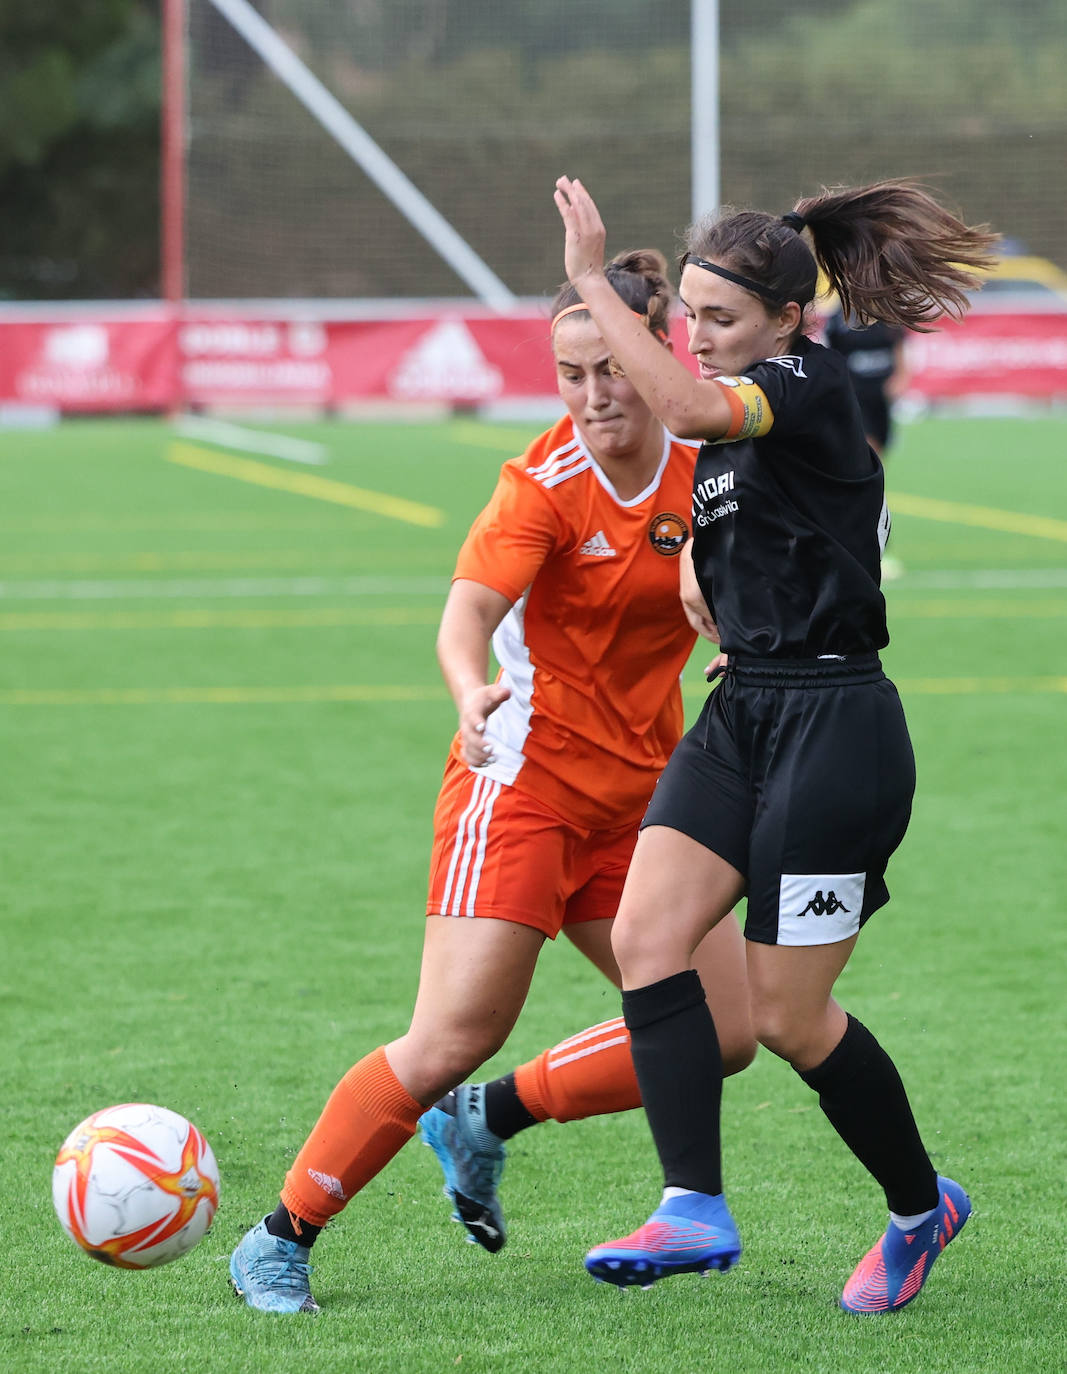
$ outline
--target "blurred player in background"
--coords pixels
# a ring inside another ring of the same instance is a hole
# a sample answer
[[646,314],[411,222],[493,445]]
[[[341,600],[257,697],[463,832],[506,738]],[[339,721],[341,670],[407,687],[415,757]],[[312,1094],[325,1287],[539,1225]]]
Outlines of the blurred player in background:
[[[894,405],[905,392],[909,375],[905,357],[906,330],[883,321],[862,325],[853,318],[848,318],[838,305],[825,322],[822,342],[844,356],[860,409],[867,438],[875,452],[884,460],[893,438]],[[902,575],[903,567],[895,556],[883,551],[881,567],[883,580],[892,580]]]
[[824,326],[823,342],[844,356],[859,405],[866,435],[875,452],[883,459],[887,453],[893,436],[893,405],[905,392],[909,375],[905,359],[906,330],[882,321],[861,325],[838,308],[828,317]]
[[808,198],[783,217],[749,211],[702,220],[690,230],[680,289],[700,374],[696,378],[638,329],[604,277],[604,224],[585,187],[563,177],[554,196],[566,228],[566,269],[619,365],[671,433],[704,440],[695,469],[693,562],[703,602],[721,632],[726,676],[668,763],[644,819],[613,930],[634,1064],[666,1185],[659,1207],[638,1231],[590,1250],[585,1265],[594,1276],[619,1285],[642,1284],[679,1273],[731,1268],[742,1247],[723,1193],[720,1133],[721,1059],[714,1018],[691,963],[692,951],[744,895],[751,1011],[759,1040],[798,1071],[835,1129],[886,1194],[890,1224],[847,1281],[840,1304],[857,1313],[895,1311],[917,1295],[937,1257],[967,1220],[971,1205],[961,1185],[937,1174],[923,1145],[896,1067],[871,1033],[831,995],[866,920],[888,900],[884,869],[909,824],[915,764],[901,703],[878,658],[888,639],[878,557],[886,522],[883,469],[870,448],[844,360],[803,333],[820,265],[848,314],[921,330],[946,310],[963,313],[975,269],[987,266],[994,235],[964,225],[911,182],[890,182]]
[[[680,572],[693,576],[686,551],[696,446],[674,440],[619,369],[576,292],[565,285],[554,302],[551,332],[559,389],[569,414],[503,467],[496,491],[462,546],[438,638],[438,658],[460,716],[437,805],[420,986],[408,1032],[357,1063],[337,1086],[286,1176],[279,1207],[245,1235],[230,1260],[231,1282],[251,1306],[274,1312],[317,1311],[309,1286],[309,1250],[324,1225],[389,1162],[414,1132],[421,1115],[502,1047],[523,1005],[543,941],[563,931],[618,986],[610,933],[640,820],[653,788],[684,727],[679,678],[700,630],[715,632],[694,584],[680,600]],[[726,1071],[742,1069],[754,1055],[740,928],[732,918],[710,934],[691,961],[720,1025]],[[617,1022],[552,1099],[562,1115],[588,1115],[637,1106],[640,1100],[625,1029]],[[623,309],[665,354],[671,295],[661,255],[647,251],[621,256],[605,270]],[[503,1221],[452,1185],[455,1204],[488,1249],[503,1244]],[[496,682],[487,681],[490,642],[502,667]],[[453,1119],[439,1111],[441,1136]]]

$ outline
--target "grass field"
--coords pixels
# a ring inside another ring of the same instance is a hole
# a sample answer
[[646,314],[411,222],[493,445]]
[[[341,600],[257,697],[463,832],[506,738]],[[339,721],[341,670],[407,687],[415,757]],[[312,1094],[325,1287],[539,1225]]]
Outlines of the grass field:
[[[583,1275],[584,1248],[641,1221],[658,1198],[652,1145],[641,1113],[528,1131],[515,1140],[503,1188],[511,1241],[497,1258],[467,1245],[448,1217],[431,1152],[411,1144],[351,1206],[315,1251],[320,1319],[271,1320],[239,1306],[225,1285],[227,1254],[245,1228],[272,1206],[284,1171],[331,1087],[355,1059],[404,1030],[416,982],[432,805],[454,719],[433,658],[435,628],[457,546],[503,462],[535,429],[478,424],[285,426],[283,432],[325,444],[331,461],[318,469],[177,438],[161,421],[73,422],[43,433],[0,433],[0,720],[3,730],[2,1174],[0,1368],[16,1371],[636,1371],[1030,1372],[1067,1370],[1064,1060],[1067,543],[1066,422],[932,419],[905,428],[890,463],[895,552],[907,571],[887,588],[893,641],[884,658],[901,689],[916,744],[920,787],[912,828],[889,874],[895,901],[872,922],[838,988],[897,1059],[936,1164],[971,1190],[976,1214],[918,1302],[893,1319],[847,1318],[835,1305],[843,1280],[884,1224],[882,1201],[794,1075],[765,1053],[725,1090],[726,1182],[747,1250],[736,1272],[623,1296]],[[59,1142],[90,1110],[125,1100],[157,1101],[190,1115],[210,1139],[222,1170],[222,1206],[210,1236],[181,1263],[142,1274],[106,1269],[80,1256],[53,1219],[49,1174]],[[546,950],[527,1010],[494,1069],[499,1072],[618,1007],[617,995],[562,942]],[[697,711],[702,677],[691,672],[686,706]]]

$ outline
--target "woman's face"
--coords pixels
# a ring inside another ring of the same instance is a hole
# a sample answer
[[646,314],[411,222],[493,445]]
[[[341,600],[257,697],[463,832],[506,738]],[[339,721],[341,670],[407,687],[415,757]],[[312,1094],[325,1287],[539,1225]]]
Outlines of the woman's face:
[[610,366],[610,351],[589,315],[579,312],[560,321],[552,333],[558,390],[574,423],[580,430],[594,456],[615,459],[626,457],[640,448],[659,424],[626,376],[613,376]]
[[685,308],[689,339],[689,351],[697,358],[701,378],[740,375],[760,360],[781,355],[787,348],[800,322],[800,307],[793,302],[770,314],[758,297],[741,287],[705,269],[690,263],[683,268],[679,295]]

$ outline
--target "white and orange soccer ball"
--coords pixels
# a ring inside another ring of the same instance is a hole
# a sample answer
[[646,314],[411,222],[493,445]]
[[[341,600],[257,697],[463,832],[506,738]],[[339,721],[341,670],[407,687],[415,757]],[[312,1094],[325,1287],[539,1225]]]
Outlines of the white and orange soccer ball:
[[200,1131],[182,1115],[160,1106],[132,1102],[96,1111],[73,1130],[61,1147],[54,1167],[52,1188],[55,1211],[66,1232],[87,1254],[103,1263],[125,1268],[147,1268],[167,1263],[189,1252],[207,1233],[219,1204],[219,1176],[214,1154]]

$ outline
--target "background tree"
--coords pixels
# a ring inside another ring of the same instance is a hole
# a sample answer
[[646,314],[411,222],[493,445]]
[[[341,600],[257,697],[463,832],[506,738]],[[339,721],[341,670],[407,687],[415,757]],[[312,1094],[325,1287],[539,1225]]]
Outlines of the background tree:
[[78,5],[59,0],[0,0],[0,231],[0,296],[34,299],[154,296],[159,292],[159,0],[98,0]]

